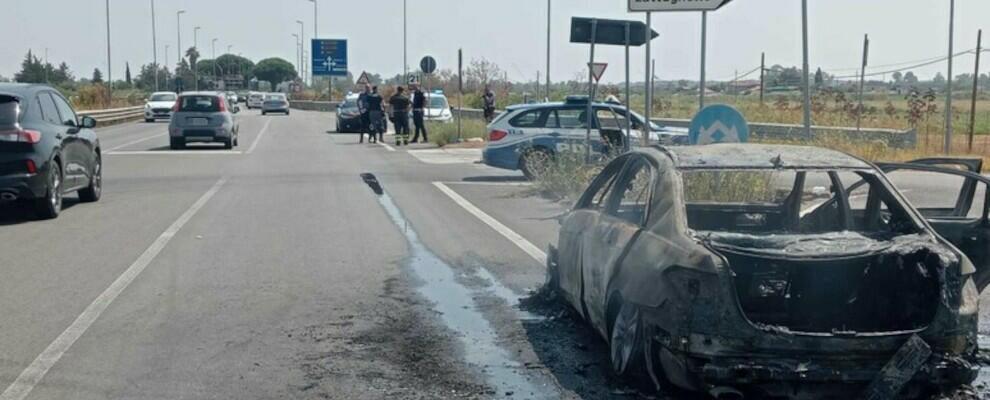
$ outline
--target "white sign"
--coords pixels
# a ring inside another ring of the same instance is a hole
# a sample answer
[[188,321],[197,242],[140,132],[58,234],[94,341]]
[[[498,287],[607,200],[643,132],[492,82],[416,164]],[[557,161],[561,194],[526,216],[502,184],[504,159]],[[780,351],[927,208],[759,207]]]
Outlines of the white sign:
[[419,84],[419,77],[416,75],[410,75],[407,83],[408,85],[412,85]]
[[644,12],[649,11],[654,12],[677,11],[713,11],[723,6],[732,0],[629,0],[629,11],[634,12]]
[[366,72],[362,72],[361,76],[359,78],[356,83],[358,84],[356,85],[366,85],[370,84],[370,80]]
[[600,80],[604,73],[607,67],[608,63],[590,63],[589,65],[592,74],[596,82]]

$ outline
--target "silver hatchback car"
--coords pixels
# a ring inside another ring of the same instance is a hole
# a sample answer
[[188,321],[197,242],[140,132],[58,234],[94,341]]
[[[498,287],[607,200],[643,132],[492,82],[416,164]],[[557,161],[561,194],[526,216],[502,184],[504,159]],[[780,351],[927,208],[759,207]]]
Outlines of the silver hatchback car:
[[239,106],[229,104],[224,93],[206,92],[191,92],[181,94],[175,104],[169,127],[170,143],[171,149],[183,149],[187,143],[223,143],[226,149],[231,149],[238,145],[238,139],[239,125],[235,114],[239,112]]

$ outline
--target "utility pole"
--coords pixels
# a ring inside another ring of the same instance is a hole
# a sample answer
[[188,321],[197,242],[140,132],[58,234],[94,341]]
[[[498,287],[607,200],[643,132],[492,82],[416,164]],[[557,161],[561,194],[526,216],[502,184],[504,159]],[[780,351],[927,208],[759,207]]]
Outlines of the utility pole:
[[760,53],[760,105],[763,106],[763,94],[767,89],[766,78],[767,80],[767,53]]
[[863,54],[859,92],[859,101],[857,113],[857,133],[861,132],[861,128],[862,116],[865,110],[864,105],[865,75],[865,70],[868,64],[869,48],[869,40],[868,35],[864,35]]
[[702,14],[701,60],[699,92],[699,110],[704,109],[705,105],[706,77],[706,64],[707,42],[707,11],[703,11]]
[[[300,20],[296,20],[297,24],[299,24],[300,28],[300,51],[302,52],[304,48],[303,47],[305,42],[304,27],[304,22]],[[302,71],[302,80],[305,84],[307,81],[306,74],[306,70],[305,66],[301,63]]]
[[315,39],[319,37],[318,26],[318,7],[317,0],[308,0],[313,3],[314,13],[314,34],[313,38]]
[[216,89],[217,83],[218,74],[217,73],[217,64],[215,52],[215,45],[218,40],[217,38],[213,38],[211,43],[212,61],[213,65],[214,85],[214,89]]
[[807,0],[802,0],[802,31],[803,53],[803,87],[804,91],[803,120],[805,137],[810,140],[812,138],[811,123],[811,95],[810,80],[809,76],[810,72],[809,47]]
[[170,45],[166,44],[164,49],[165,63],[165,69],[166,77],[165,82],[166,90],[168,87],[168,64],[169,66],[168,59],[169,46]]
[[403,70],[404,80],[407,84],[409,80],[408,66],[407,57],[407,0],[403,0]]
[[657,77],[656,60],[654,57],[651,61],[652,64],[651,69],[651,78],[650,83],[651,99],[656,99],[657,95],[656,90],[656,81]]
[[975,68],[973,76],[973,84],[970,119],[968,143],[968,150],[972,152],[973,143],[975,128],[976,108],[976,104],[978,92],[980,64],[980,60],[982,51],[982,29],[978,31],[978,36],[975,57]]
[[107,76],[108,98],[108,107],[112,107],[112,93],[113,89],[112,72],[111,47],[111,32],[110,9],[110,0],[105,0],[106,12],[107,40]]
[[185,13],[185,10],[180,10],[176,12],[177,18],[177,63],[181,63],[183,57],[182,53],[181,36],[181,15]]
[[[652,108],[652,92],[650,87],[652,75],[651,64],[651,48],[652,16],[652,12],[646,12],[645,41],[646,39],[645,47],[646,73],[644,83],[645,100],[644,117],[644,123],[648,128],[651,121],[650,117]],[[649,135],[645,133],[642,137],[642,146],[649,146]]]
[[159,69],[157,55],[157,38],[155,10],[155,4],[154,0],[150,0],[151,5],[152,27],[153,53],[153,61],[155,81],[155,91],[160,91],[159,74]]
[[302,74],[302,57],[301,55],[302,45],[298,34],[291,34],[295,39],[295,48],[296,56],[297,72],[301,80]]
[[955,0],[950,0],[949,44],[948,59],[948,70],[946,94],[945,119],[945,126],[944,151],[947,155],[951,153],[952,135],[953,131],[952,120],[952,100],[953,78],[954,25],[955,5]]
[[551,97],[550,80],[550,65],[551,61],[550,57],[551,51],[551,0],[547,0],[547,40],[546,53],[547,51],[546,60],[546,82],[545,86],[546,94],[545,99],[549,102]]
[[[191,65],[194,73],[195,87],[195,91],[199,91],[198,65]],[[202,28],[197,25],[194,29],[194,45],[193,47],[198,54],[198,31]],[[189,63],[193,64],[191,59]],[[196,63],[198,64],[198,58]]]

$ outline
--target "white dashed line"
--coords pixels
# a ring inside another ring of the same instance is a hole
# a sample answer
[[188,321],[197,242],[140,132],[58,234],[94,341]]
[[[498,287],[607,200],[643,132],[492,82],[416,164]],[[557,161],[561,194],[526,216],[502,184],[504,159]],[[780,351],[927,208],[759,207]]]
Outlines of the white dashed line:
[[253,153],[262,138],[266,133],[273,119],[268,119],[256,138],[248,150],[246,154],[250,154]]
[[221,178],[174,222],[102,293],[81,313],[71,325],[67,328],[19,375],[15,381],[0,394],[0,400],[23,400],[39,383],[47,373],[113,302],[158,255],[181,229],[222,187],[226,182],[226,178]]
[[224,150],[159,150],[157,151],[117,151],[106,153],[109,155],[158,155],[162,156],[183,155],[240,155],[244,153],[240,151]]

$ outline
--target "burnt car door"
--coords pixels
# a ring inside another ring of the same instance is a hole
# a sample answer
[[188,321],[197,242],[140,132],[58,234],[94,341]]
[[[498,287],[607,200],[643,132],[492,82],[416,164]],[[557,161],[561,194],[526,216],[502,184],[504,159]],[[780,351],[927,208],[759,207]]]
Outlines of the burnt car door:
[[591,229],[598,221],[608,195],[614,182],[626,163],[628,156],[622,156],[608,164],[603,170],[592,182],[578,201],[573,210],[562,219],[558,242],[557,276],[558,284],[563,296],[575,309],[584,315],[584,308],[582,304],[583,282],[582,275],[582,261],[583,233]]
[[604,336],[607,330],[605,320],[608,283],[619,261],[625,253],[629,245],[639,233],[645,224],[647,217],[655,183],[656,172],[654,167],[644,155],[635,154],[630,156],[622,171],[615,180],[594,226],[582,233],[582,262],[584,285],[583,299],[588,314],[587,318]]
[[968,257],[975,268],[974,281],[980,292],[990,283],[990,221],[988,217],[988,199],[990,179],[980,174],[983,160],[971,159],[935,159],[918,160],[907,163],[889,163],[877,164],[888,178],[939,234],[954,245]]

